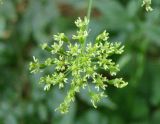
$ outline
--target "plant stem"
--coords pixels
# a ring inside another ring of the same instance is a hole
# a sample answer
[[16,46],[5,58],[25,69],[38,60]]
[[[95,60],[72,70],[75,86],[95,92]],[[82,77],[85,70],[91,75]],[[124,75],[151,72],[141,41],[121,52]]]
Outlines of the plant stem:
[[[90,20],[91,12],[93,0],[89,0],[88,8],[87,15],[87,19]],[[83,46],[83,52],[84,52],[87,39],[87,37],[84,41]],[[86,28],[87,32],[88,30],[89,23]]]
[[[88,20],[90,20],[91,12],[91,11],[93,0],[89,0],[88,10],[87,15]],[[87,25],[87,29],[88,31],[88,27]]]

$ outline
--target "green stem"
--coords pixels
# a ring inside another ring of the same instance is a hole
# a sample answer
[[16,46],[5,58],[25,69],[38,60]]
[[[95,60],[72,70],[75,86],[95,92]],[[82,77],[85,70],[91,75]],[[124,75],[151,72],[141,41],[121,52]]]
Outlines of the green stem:
[[[93,0],[89,0],[88,8],[87,15],[87,19],[90,20],[91,12]],[[87,37],[84,41],[83,46],[83,52],[84,52],[87,39]],[[87,32],[88,30],[89,23],[86,28]]]
[[[88,11],[87,13],[87,17],[90,21],[91,11],[93,0],[89,0]],[[88,27],[87,25],[87,29],[88,31]]]

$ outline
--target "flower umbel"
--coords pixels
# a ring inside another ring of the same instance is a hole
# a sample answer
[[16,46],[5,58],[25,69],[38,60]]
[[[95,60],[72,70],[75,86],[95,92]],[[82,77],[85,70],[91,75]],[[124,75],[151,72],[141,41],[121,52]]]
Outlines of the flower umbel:
[[[95,43],[93,44],[90,42],[84,46],[84,43],[89,33],[86,27],[89,25],[89,21],[85,16],[84,20],[78,18],[75,22],[78,29],[77,33],[73,36],[71,40],[63,33],[59,33],[53,37],[55,42],[53,44],[49,45],[45,43],[41,45],[42,49],[48,51],[52,55],[41,64],[37,58],[33,57],[33,62],[30,63],[29,69],[31,73],[37,73],[43,71],[47,67],[53,66],[54,70],[52,74],[44,76],[40,78],[40,83],[44,84],[44,90],[50,90],[54,85],[58,85],[59,88],[64,88],[66,84],[70,86],[70,87],[64,100],[56,110],[58,110],[62,113],[68,112],[70,105],[75,99],[75,94],[79,92],[82,89],[87,89],[91,96],[91,102],[96,109],[96,105],[102,98],[106,96],[104,92],[109,85],[112,85],[118,88],[124,88],[128,83],[124,81],[120,78],[115,77],[118,71],[120,70],[118,65],[110,58],[114,54],[122,54],[124,46],[119,43],[112,43],[108,42],[109,34],[105,31],[98,35],[95,40]],[[108,77],[103,75],[99,73],[98,69],[104,69],[112,79],[108,79]],[[94,85],[95,90],[93,92],[90,88],[89,89],[90,85]]]

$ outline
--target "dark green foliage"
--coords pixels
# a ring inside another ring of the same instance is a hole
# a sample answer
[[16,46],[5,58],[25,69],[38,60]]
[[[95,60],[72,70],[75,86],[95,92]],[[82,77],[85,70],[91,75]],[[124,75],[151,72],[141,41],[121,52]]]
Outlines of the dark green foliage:
[[[78,16],[85,15],[87,4],[85,0],[77,1],[79,0],[4,0],[3,4],[0,7],[0,124],[20,124],[18,123],[31,124],[39,123],[46,124],[52,123],[59,124],[84,124],[93,123],[107,124],[160,124],[160,97],[159,93],[160,81],[160,15],[160,0],[152,0],[152,7],[154,11],[146,13],[143,7],[141,8],[142,0],[97,0],[94,2],[94,6],[91,18],[91,23],[92,33],[91,40],[106,27],[112,41],[124,41],[125,49],[125,53],[117,60],[119,63],[122,71],[117,75],[123,77],[129,84],[126,88],[118,90],[114,88],[108,89],[107,94],[111,97],[101,102],[96,110],[87,102],[88,98],[86,93],[76,96],[77,102],[73,104],[70,112],[65,116],[61,116],[55,112],[53,106],[57,107],[61,101],[62,102],[65,95],[65,91],[59,91],[56,87],[47,93],[42,90],[43,88],[36,84],[40,76],[39,74],[32,78],[28,71],[28,65],[33,55],[37,56],[43,60],[45,53],[42,52],[38,45],[40,43],[50,41],[53,34],[60,32],[64,32],[70,35],[75,30],[72,23]],[[53,71],[50,69],[45,72],[46,74]],[[103,71],[99,70],[104,75],[108,75]],[[114,60],[118,56],[113,56]]]

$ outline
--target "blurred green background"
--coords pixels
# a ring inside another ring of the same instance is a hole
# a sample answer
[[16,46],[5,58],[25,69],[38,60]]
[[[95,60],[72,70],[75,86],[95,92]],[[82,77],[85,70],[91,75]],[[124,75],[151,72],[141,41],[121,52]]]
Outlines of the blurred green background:
[[110,41],[121,41],[125,46],[125,53],[116,59],[120,63],[121,71],[118,76],[123,76],[125,81],[129,82],[129,85],[123,89],[117,89],[113,87],[108,88],[106,92],[109,97],[100,103],[97,109],[93,108],[85,94],[85,92],[76,96],[77,97],[76,101],[71,107],[70,112],[66,115],[62,115],[54,111],[65,95],[63,91],[53,88],[48,92],[44,92],[42,86],[38,84],[39,75],[31,75],[28,70],[28,65],[34,55],[43,60],[47,55],[40,49],[39,45],[44,42],[52,42],[52,37],[54,33],[60,32],[64,32],[70,35],[75,31],[74,21],[77,17],[86,15],[87,5],[88,0],[4,0],[3,4],[0,7],[0,124],[82,124],[160,124],[160,0],[152,0],[154,11],[147,13],[141,6],[142,0],[94,0],[91,18],[90,29],[91,27],[91,39],[95,38],[95,35],[101,32],[105,29],[110,33]]

